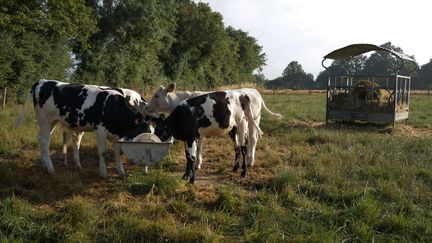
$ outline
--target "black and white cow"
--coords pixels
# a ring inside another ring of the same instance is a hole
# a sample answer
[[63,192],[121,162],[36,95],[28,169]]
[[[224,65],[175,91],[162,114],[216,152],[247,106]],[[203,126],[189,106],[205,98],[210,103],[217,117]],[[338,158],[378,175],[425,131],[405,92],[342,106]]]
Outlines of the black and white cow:
[[52,80],[39,80],[32,87],[26,99],[23,109],[16,122],[16,128],[22,123],[30,97],[32,96],[35,110],[36,117],[39,127],[39,137],[41,157],[42,162],[50,174],[55,172],[49,153],[50,134],[56,123],[60,123],[68,129],[77,133],[91,131],[95,131],[99,157],[99,169],[101,177],[107,178],[107,171],[104,157],[107,149],[106,144],[107,138],[113,142],[118,174],[123,177],[125,174],[120,158],[120,146],[116,141],[121,138],[131,139],[141,133],[149,132],[149,124],[143,121],[143,116],[133,108],[122,94],[115,90],[92,85],[71,84]]
[[185,142],[185,151],[187,164],[186,172],[182,178],[188,178],[191,183],[195,183],[195,167],[197,142],[201,137],[216,136],[220,136],[229,133],[236,126],[236,133],[243,157],[242,171],[241,175],[246,177],[246,144],[246,134],[251,140],[251,134],[262,133],[258,125],[256,124],[251,112],[250,99],[247,94],[240,92],[225,91],[223,92],[214,92],[192,98],[182,101],[166,119],[156,127],[155,133],[163,141],[172,136],[176,139],[181,140]]
[[[148,112],[163,112],[170,113],[184,100],[205,94],[210,92],[197,91],[189,92],[175,91],[176,85],[174,82],[165,87],[161,86],[158,90],[156,90],[147,104],[147,108]],[[261,112],[262,108],[271,115],[278,118],[282,118],[281,114],[273,112],[267,108],[261,94],[256,89],[248,88],[244,88],[240,89],[226,91],[232,93],[237,92],[248,96],[250,101],[251,111],[256,124],[259,125],[261,117]],[[252,167],[254,164],[255,152],[258,139],[258,134],[252,129],[251,139],[248,142],[249,147],[247,157],[247,163]],[[203,138],[200,138],[197,143],[197,156],[195,165],[197,170],[201,168],[202,160],[202,152]],[[237,164],[241,148],[239,146],[236,136],[236,126],[230,134],[234,142],[236,159],[235,157],[235,164]]]
[[[67,159],[67,155],[68,145],[72,146],[73,153],[73,157],[76,167],[81,168],[80,160],[79,155],[79,151],[81,140],[85,132],[77,132],[64,128],[63,137],[63,145],[62,154],[63,152],[64,165],[67,166],[68,164]],[[114,88],[103,86],[96,86],[103,90],[113,90],[117,91],[123,95],[131,106],[137,111],[141,113],[145,118],[147,114],[146,102],[142,96],[134,90],[122,88]],[[150,131],[154,133],[154,126],[150,125]],[[144,171],[147,172],[147,166],[145,166]]]

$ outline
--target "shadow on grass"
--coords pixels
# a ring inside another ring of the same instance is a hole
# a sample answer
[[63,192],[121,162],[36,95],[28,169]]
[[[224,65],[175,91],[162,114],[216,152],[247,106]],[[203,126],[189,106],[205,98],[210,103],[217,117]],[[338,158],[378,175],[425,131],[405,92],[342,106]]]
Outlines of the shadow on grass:
[[[107,181],[100,178],[99,173],[99,159],[94,147],[82,147],[80,151],[82,169],[76,168],[72,158],[69,155],[68,166],[64,166],[61,151],[51,154],[51,158],[56,171],[54,175],[48,173],[41,163],[38,151],[33,151],[30,159],[21,156],[11,160],[0,158],[0,198],[15,196],[25,199],[32,203],[36,203],[53,204],[60,200],[73,195],[84,195],[97,197],[116,189],[109,180],[114,180],[118,178],[115,168],[113,155],[106,156],[109,178]],[[128,165],[124,165],[127,171]]]

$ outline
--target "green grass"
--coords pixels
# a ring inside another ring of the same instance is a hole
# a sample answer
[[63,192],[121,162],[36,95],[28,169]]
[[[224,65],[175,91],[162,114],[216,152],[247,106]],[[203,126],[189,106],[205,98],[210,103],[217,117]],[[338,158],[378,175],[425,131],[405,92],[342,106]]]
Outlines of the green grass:
[[424,96],[412,96],[409,126],[397,126],[394,130],[385,126],[334,124],[324,127],[324,95],[283,95],[263,95],[267,106],[273,111],[283,113],[284,119],[276,121],[263,112],[261,127],[264,133],[257,146],[255,166],[243,180],[238,173],[230,173],[233,156],[232,147],[229,138],[212,138],[205,141],[203,170],[197,172],[197,185],[191,185],[180,179],[185,167],[183,144],[177,142],[160,165],[150,168],[150,174],[144,176],[138,166],[124,165],[129,175],[125,180],[116,176],[112,152],[108,154],[110,179],[102,181],[98,175],[98,157],[93,134],[86,134],[83,139],[81,154],[83,170],[62,166],[60,131],[54,132],[51,147],[56,175],[51,177],[42,168],[39,158],[37,131],[33,110],[30,106],[25,120],[19,131],[11,129],[21,106],[14,106],[0,111],[0,182],[0,241],[9,242],[13,241],[132,242],[163,242],[168,241],[191,242],[229,242],[246,241],[250,242],[311,241],[378,241],[427,242],[432,241],[432,127],[431,99]]

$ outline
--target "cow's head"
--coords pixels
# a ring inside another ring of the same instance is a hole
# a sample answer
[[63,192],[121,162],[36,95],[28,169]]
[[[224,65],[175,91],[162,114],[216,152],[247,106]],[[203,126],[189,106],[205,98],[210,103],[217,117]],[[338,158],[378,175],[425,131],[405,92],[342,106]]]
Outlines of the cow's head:
[[138,121],[137,119],[137,122],[139,122],[135,127],[127,132],[124,137],[125,137],[126,140],[130,140],[134,138],[140,134],[145,133],[151,133],[153,129],[152,130],[152,126],[151,122],[147,121]]
[[140,99],[137,106],[138,107],[138,111],[144,116],[146,116],[148,113],[147,106],[148,104],[143,97],[140,97]]
[[162,141],[166,141],[172,136],[170,127],[169,126],[166,119],[157,124],[155,130],[154,134]]
[[169,110],[169,105],[167,97],[167,94],[173,92],[175,89],[176,85],[175,83],[171,83],[166,87],[160,86],[160,88],[155,92],[150,100],[147,105],[147,111],[151,113],[154,112],[165,112]]

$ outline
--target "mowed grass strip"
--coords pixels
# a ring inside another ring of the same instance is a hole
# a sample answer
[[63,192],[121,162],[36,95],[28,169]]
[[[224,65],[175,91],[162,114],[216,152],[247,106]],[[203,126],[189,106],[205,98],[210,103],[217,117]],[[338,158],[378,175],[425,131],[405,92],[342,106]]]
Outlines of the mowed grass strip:
[[125,180],[116,176],[112,152],[108,156],[110,179],[100,180],[98,174],[98,157],[93,134],[86,134],[83,139],[81,155],[83,170],[75,169],[70,155],[68,168],[62,165],[61,144],[61,127],[56,128],[51,143],[52,156],[57,173],[52,177],[43,170],[40,162],[36,124],[32,107],[30,107],[21,128],[13,131],[13,125],[22,106],[9,106],[0,112],[0,219],[0,241],[57,241],[106,242],[179,241],[183,242],[258,241],[417,241],[432,241],[432,116],[430,106],[432,100],[426,96],[411,96],[409,126],[399,125],[395,129],[385,126],[334,124],[324,126],[325,96],[321,94],[285,94],[281,95],[264,95],[265,103],[272,111],[283,113],[284,119],[276,120],[264,112],[261,127],[264,133],[257,146],[255,166],[244,179],[232,172],[233,146],[229,138],[213,138],[205,140],[203,169],[197,172],[197,185],[191,185],[180,179],[185,167],[183,144],[177,141],[161,164],[150,168],[150,175],[144,175],[139,167],[126,163],[125,167],[129,174]]

